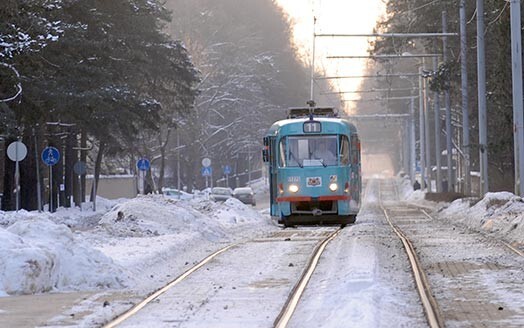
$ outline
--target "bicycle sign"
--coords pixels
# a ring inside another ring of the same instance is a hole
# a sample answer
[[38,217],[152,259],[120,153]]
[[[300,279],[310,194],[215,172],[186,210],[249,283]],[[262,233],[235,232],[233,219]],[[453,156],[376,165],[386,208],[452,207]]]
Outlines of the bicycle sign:
[[55,165],[59,162],[60,158],[60,154],[57,148],[53,147],[46,147],[42,152],[41,156],[42,160],[47,166],[51,166]]

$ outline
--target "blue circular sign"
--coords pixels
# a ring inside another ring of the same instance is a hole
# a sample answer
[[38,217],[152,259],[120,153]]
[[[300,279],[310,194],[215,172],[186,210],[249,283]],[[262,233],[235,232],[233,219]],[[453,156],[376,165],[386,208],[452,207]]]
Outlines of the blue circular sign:
[[58,163],[60,159],[60,154],[57,148],[53,147],[46,147],[42,152],[41,156],[42,160],[46,165],[51,166],[52,166]]
[[150,162],[149,160],[145,158],[142,158],[138,160],[136,166],[137,164],[137,168],[142,171],[146,171],[150,169]]
[[229,165],[225,165],[227,166],[224,166],[223,170],[225,175],[227,175],[231,174],[232,170],[231,172],[231,167]]

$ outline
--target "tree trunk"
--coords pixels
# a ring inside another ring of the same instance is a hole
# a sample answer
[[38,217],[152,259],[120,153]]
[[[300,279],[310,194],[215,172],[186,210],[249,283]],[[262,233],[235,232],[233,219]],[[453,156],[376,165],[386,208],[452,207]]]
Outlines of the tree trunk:
[[102,162],[103,154],[105,150],[105,144],[104,142],[100,142],[99,150],[97,156],[95,163],[95,170],[92,187],[91,190],[91,198],[90,200],[92,203],[96,196],[97,192],[97,188],[94,187],[98,187],[99,178],[100,174],[101,162]]
[[[87,167],[87,161],[86,163],[87,157],[87,134],[84,129],[81,132],[81,139],[80,144],[81,142],[80,161],[82,161]],[[80,199],[81,199],[80,203],[82,203],[86,201],[86,174],[82,174],[80,178]]]

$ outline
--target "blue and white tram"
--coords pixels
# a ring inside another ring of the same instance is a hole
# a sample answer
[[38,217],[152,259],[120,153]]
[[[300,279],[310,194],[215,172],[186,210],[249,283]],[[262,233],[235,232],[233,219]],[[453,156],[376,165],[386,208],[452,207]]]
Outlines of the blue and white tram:
[[344,225],[355,222],[361,203],[361,169],[360,142],[355,126],[346,120],[337,117],[332,108],[291,108],[287,119],[273,123],[264,139],[263,161],[267,163],[270,183],[270,205],[271,215],[279,218],[279,222],[287,226],[298,224],[311,224],[338,223]]

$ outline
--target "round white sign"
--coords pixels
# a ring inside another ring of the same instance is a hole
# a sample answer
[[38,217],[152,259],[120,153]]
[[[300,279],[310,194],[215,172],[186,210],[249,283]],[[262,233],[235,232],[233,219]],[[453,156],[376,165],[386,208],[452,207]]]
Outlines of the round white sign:
[[202,165],[205,167],[209,167],[211,164],[211,160],[208,158],[203,158],[202,161]]
[[15,141],[17,142],[13,142],[8,146],[7,150],[7,154],[9,158],[13,161],[21,161],[26,157],[27,153],[27,148],[24,143],[20,142],[21,141]]

